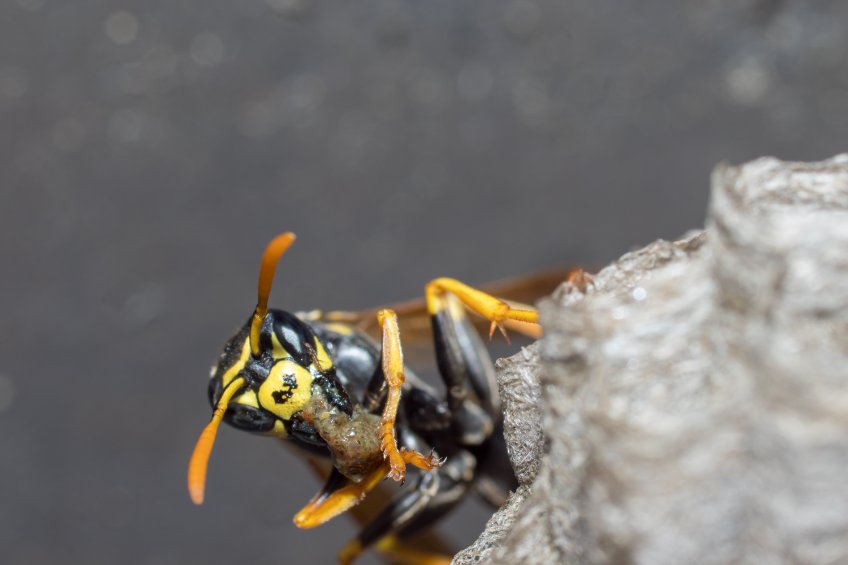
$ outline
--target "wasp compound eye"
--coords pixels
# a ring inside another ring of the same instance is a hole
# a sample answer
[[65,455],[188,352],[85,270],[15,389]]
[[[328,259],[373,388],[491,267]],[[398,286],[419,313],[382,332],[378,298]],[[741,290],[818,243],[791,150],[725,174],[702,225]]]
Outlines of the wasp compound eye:
[[233,401],[229,406],[224,418],[227,423],[241,430],[256,433],[263,433],[271,431],[274,427],[276,419],[272,414],[258,407]]

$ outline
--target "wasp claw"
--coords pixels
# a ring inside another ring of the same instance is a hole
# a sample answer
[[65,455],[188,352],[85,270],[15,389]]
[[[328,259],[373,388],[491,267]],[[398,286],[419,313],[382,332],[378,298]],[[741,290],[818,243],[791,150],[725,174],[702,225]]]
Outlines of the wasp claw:
[[390,461],[390,469],[387,476],[393,480],[402,483],[405,479],[405,464],[403,464],[399,467],[395,467]]
[[501,333],[508,344],[510,343],[509,337],[505,327],[501,322],[492,320],[490,325],[489,334],[489,340],[491,341],[493,337],[496,328]]
[[508,334],[504,325],[499,323],[498,328],[503,336],[507,344],[510,344],[510,339]]
[[386,476],[396,481],[403,482],[406,468],[406,462],[401,454],[397,449],[394,444],[384,440],[381,444],[381,450],[383,454],[383,459],[389,464],[389,470]]
[[567,281],[571,286],[570,290],[575,289],[580,292],[585,294],[589,288],[595,289],[595,284],[592,276],[582,269],[577,269],[568,274]]

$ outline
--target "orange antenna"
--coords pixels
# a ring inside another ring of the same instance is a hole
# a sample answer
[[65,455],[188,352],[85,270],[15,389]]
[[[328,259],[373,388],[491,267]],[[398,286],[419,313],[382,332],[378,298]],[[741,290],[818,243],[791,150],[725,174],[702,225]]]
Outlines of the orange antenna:
[[270,241],[264,250],[261,262],[258,283],[258,301],[252,319],[249,336],[251,351],[254,356],[258,356],[260,352],[260,342],[259,338],[261,327],[268,309],[268,301],[277,265],[280,258],[297,237],[291,232],[286,232],[279,235]]
[[243,377],[238,377],[227,386],[213,412],[212,418],[200,435],[190,459],[188,471],[188,487],[190,496],[195,505],[199,505],[203,503],[208,462],[218,429],[230,401],[234,395],[246,382]]

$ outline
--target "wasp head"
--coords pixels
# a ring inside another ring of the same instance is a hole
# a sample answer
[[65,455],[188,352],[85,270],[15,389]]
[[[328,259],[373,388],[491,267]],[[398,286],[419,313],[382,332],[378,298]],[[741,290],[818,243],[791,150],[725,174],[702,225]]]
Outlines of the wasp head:
[[319,386],[332,377],[333,364],[324,347],[308,325],[292,314],[281,310],[271,310],[266,313],[259,331],[259,350],[254,354],[250,338],[252,319],[232,338],[226,343],[217,364],[213,367],[208,391],[210,403],[214,409],[218,406],[230,386],[237,387],[227,405],[223,419],[233,426],[246,431],[271,434],[283,438],[290,434],[293,419],[311,399],[313,386]]
[[[271,433],[283,437],[287,434],[286,423],[291,421],[293,414],[304,406],[311,396],[312,374],[308,367],[321,362],[317,339],[302,333],[290,336],[277,321],[285,321],[295,317],[279,311],[268,312],[268,300],[277,264],[281,256],[295,240],[294,233],[287,232],[276,237],[266,246],[260,266],[257,304],[249,321],[227,344],[213,372],[209,387],[210,400],[213,407],[213,415],[197,442],[189,463],[188,485],[191,498],[197,505],[203,502],[208,461],[220,422],[226,418],[234,426],[251,431]],[[307,360],[300,351],[312,351],[312,356]]]

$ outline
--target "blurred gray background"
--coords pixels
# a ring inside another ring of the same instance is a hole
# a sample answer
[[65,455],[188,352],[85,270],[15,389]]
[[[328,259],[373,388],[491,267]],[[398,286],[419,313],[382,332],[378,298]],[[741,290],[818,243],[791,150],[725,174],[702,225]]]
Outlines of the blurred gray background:
[[[794,160],[816,160],[844,151],[848,125],[848,3],[835,1],[723,0],[638,1],[468,0],[321,2],[316,0],[164,1],[7,0],[0,5],[0,451],[0,553],[9,564],[72,563],[327,563],[356,529],[346,518],[309,532],[295,530],[290,518],[320,485],[299,461],[272,441],[223,428],[211,462],[206,505],[192,507],[184,487],[188,454],[210,413],[205,392],[208,368],[224,340],[252,311],[260,249],[273,234],[292,229],[300,238],[281,265],[271,303],[288,309],[361,308],[417,296],[428,279],[445,274],[474,283],[575,263],[603,264],[635,246],[702,226],[711,168],[722,159],[737,162],[767,154]],[[487,518],[483,505],[472,504],[447,522],[446,532],[458,546],[470,542]]]

